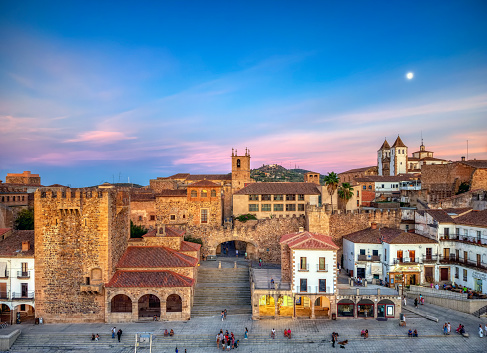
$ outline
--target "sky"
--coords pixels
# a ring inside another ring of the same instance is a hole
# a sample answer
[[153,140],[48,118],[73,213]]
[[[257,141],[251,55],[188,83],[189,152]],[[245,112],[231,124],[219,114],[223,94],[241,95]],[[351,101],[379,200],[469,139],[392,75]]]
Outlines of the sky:
[[[231,150],[235,147],[240,154],[250,148],[252,168],[277,163],[287,168],[296,166],[324,174],[377,164],[377,151],[386,137],[391,145],[399,134],[411,153],[419,149],[421,142],[439,158],[457,161],[468,153],[468,159],[487,159],[487,1],[477,1],[132,1],[3,1],[0,6],[0,179],[5,180],[6,173],[20,173],[25,170],[40,174],[43,186],[56,183],[78,187],[108,182],[129,182],[147,185],[152,178],[168,176],[179,172],[200,173],[227,173],[231,171]],[[406,78],[407,72],[415,73],[412,80]]]

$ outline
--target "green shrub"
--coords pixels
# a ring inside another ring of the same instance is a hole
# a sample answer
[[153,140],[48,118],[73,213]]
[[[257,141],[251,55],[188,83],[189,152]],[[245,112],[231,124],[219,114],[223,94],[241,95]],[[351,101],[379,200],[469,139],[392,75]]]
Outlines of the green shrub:
[[255,215],[251,214],[244,214],[236,217],[236,219],[240,221],[241,222],[245,222],[249,220],[257,220],[257,217]]

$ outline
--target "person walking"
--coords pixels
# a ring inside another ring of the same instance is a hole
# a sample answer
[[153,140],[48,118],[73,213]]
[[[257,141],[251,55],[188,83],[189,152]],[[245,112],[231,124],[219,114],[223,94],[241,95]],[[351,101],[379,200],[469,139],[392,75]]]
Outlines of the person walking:
[[116,331],[116,327],[113,327],[112,330],[112,339],[116,338],[115,337]]
[[448,327],[446,321],[443,327],[444,336],[445,335],[447,335],[448,331]]
[[224,318],[224,311],[222,311],[221,314],[221,319],[223,322]]
[[407,302],[406,297],[405,295],[403,300],[404,302],[404,306],[407,306]]
[[178,353],[179,352],[177,346],[175,349],[175,353]]
[[228,310],[224,309],[224,318],[226,321],[227,317],[227,311]]
[[245,330],[244,339],[248,339],[248,329],[246,326]]
[[217,349],[219,349],[220,343],[220,335],[218,334],[217,333],[216,338]]
[[120,328],[117,332],[118,342],[120,342],[121,341],[122,331]]
[[479,332],[478,330],[479,334],[479,336],[481,339],[484,335],[484,333],[481,323],[479,326]]
[[259,267],[262,267],[262,260],[263,259],[259,258]]
[[415,298],[414,302],[415,308],[418,308],[418,298]]
[[449,321],[447,324],[447,334],[450,335],[451,331],[451,325]]

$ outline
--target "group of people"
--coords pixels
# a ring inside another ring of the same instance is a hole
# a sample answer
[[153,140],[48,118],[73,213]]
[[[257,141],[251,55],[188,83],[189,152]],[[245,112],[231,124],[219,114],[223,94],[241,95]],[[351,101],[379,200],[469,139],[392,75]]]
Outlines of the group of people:
[[415,308],[418,308],[418,304],[424,305],[424,301],[425,301],[423,296],[422,295],[421,293],[419,297],[420,298],[415,298],[414,302],[415,306]]
[[444,326],[443,327],[443,331],[444,335],[449,335],[451,332],[451,326],[450,322],[445,322]]
[[355,285],[358,286],[362,286],[363,284],[363,279],[361,277],[357,277],[355,280]]
[[416,329],[413,332],[410,328],[408,332],[408,337],[418,337],[418,333]]
[[[114,327],[111,329],[112,339],[116,338],[115,337],[116,334],[118,338],[118,342],[120,342],[121,341],[122,331],[120,328],[117,332],[116,327]],[[93,341],[99,341],[100,337],[99,334],[94,334],[93,332],[91,339]]]
[[[238,348],[239,342],[235,337],[233,332],[228,333],[227,329],[224,334],[222,329],[216,336],[216,338],[217,348],[220,349],[220,342],[221,344],[221,349],[229,351],[231,349],[233,349]],[[245,335],[245,339],[249,338],[248,337],[248,330],[246,327]]]
[[485,328],[483,330],[482,325],[483,324],[479,324],[479,336],[480,338],[484,337],[485,334],[487,337],[487,324],[485,324]]
[[225,308],[223,311],[222,309],[221,316],[221,320],[223,320],[221,321],[226,320],[227,316],[227,311]]
[[174,332],[173,329],[170,329],[169,333],[167,329],[165,329],[164,333],[164,337],[172,337],[174,336]]
[[364,329],[366,330],[362,330],[361,333],[361,337],[364,337],[364,339],[367,339],[369,334],[368,333],[368,329]]

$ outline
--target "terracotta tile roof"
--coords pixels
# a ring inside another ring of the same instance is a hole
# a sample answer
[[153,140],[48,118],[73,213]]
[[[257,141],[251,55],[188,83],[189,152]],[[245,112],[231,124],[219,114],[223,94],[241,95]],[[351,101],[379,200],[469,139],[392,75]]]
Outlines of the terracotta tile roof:
[[402,141],[400,137],[399,138],[399,134],[393,145],[391,146],[394,147],[407,147]]
[[129,246],[117,264],[117,268],[163,268],[186,267],[193,267],[197,265],[198,260],[194,258],[171,249],[161,246]]
[[390,149],[390,145],[388,143],[386,138],[384,142],[379,150]]
[[156,231],[155,229],[152,229],[142,236],[143,238],[150,237],[155,237],[157,232]]
[[209,174],[193,175],[189,175],[187,178],[188,181],[195,180],[205,180],[203,179],[210,180],[232,180],[232,176],[230,172],[229,174]]
[[424,157],[419,160],[423,161],[446,161],[446,160],[433,157]]
[[185,189],[179,189],[175,190],[165,189],[166,190],[162,190],[156,194],[156,197],[186,197],[187,195],[187,190]]
[[136,271],[118,270],[106,285],[107,288],[122,287],[191,287],[194,283],[194,279],[183,276],[172,271]]
[[185,179],[191,174],[187,173],[177,173],[177,174],[167,177],[167,179]]
[[4,235],[6,233],[12,230],[12,228],[0,228],[0,237]]
[[339,175],[342,174],[351,173],[364,172],[369,170],[372,169],[376,168],[376,166],[368,166],[370,167],[365,167],[353,169],[349,170],[339,173]]
[[455,224],[461,224],[474,226],[487,227],[487,210],[485,210],[479,211],[475,210],[460,216],[454,219]]
[[445,210],[441,209],[430,209],[424,211],[429,214],[435,220],[441,223],[453,223],[453,218],[450,216],[448,214]]
[[190,187],[220,187],[220,185],[213,182],[205,179],[206,180],[201,180],[196,182],[189,185],[187,186]]
[[388,227],[373,229],[370,227],[363,230],[359,231],[343,236],[343,238],[355,243],[360,243],[379,244],[383,241],[390,244],[399,244],[432,243],[438,243],[434,240],[415,233],[404,232],[403,230]]
[[201,248],[201,244],[199,244],[191,242],[186,241],[182,241],[180,251],[197,251]]
[[154,201],[155,199],[155,195],[153,192],[149,192],[145,191],[143,192],[131,192],[130,197],[131,201]]
[[172,237],[183,237],[186,232],[183,230],[166,226],[166,235]]
[[297,182],[264,182],[262,183],[254,183],[250,184],[237,192],[233,195],[265,194],[294,194],[317,195],[322,195],[316,184],[311,183]]
[[[23,256],[34,257],[34,230],[14,230],[11,235],[0,241],[0,256],[8,257],[13,256]],[[28,251],[22,253],[22,241],[30,241],[30,247]]]
[[280,243],[287,244],[290,248],[295,249],[310,249],[333,250],[338,250],[339,248],[333,241],[331,237],[326,235],[311,233],[306,231],[299,233],[294,233],[283,235],[280,240]]
[[470,160],[466,161],[461,161],[460,163],[466,164],[472,167],[477,168],[487,168],[487,160]]
[[470,207],[466,207],[462,208],[446,208],[442,209],[450,215],[452,214],[457,215],[461,215],[468,212],[472,211],[472,208]]

